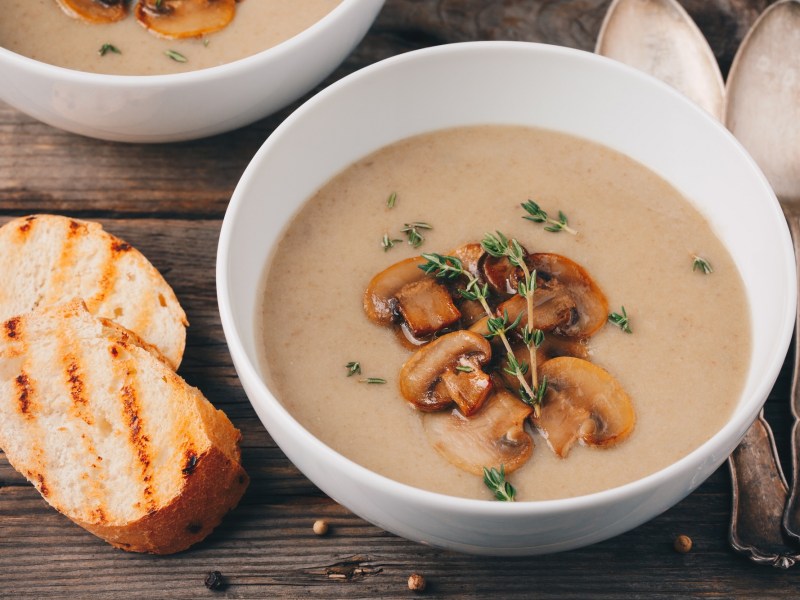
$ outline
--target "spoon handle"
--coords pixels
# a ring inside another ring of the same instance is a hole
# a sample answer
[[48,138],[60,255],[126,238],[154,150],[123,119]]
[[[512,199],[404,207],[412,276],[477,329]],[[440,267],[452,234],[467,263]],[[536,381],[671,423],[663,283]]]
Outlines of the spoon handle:
[[[800,541],[800,392],[798,380],[800,376],[800,352],[798,352],[798,333],[800,329],[800,314],[796,316],[794,351],[794,360],[790,399],[790,405],[794,420],[791,439],[792,471],[792,485],[783,517],[783,523],[786,533],[794,539]],[[796,258],[800,256],[800,214],[790,208],[788,203],[784,203],[784,210],[793,240]]]
[[790,547],[785,540],[781,525],[782,516],[788,493],[788,488],[779,463],[772,433],[764,418],[763,409],[730,457],[729,464],[733,488],[732,501],[732,515],[729,532],[729,539],[733,548],[758,563],[785,569],[791,567],[800,557],[800,550]]

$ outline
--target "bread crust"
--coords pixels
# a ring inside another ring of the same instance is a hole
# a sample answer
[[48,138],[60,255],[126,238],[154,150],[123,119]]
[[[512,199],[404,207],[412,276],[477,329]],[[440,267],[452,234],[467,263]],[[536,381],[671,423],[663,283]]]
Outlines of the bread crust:
[[193,472],[186,477],[186,482],[183,491],[167,505],[131,523],[120,526],[111,525],[100,522],[90,523],[76,519],[71,519],[77,524],[116,547],[128,551],[164,555],[183,551],[208,536],[220,523],[225,514],[237,506],[249,483],[249,478],[240,464],[232,460],[214,446],[198,459]]
[[241,464],[240,433],[221,410],[215,409],[199,390],[188,385],[167,363],[136,335],[118,325],[91,315],[80,299],[12,318],[0,325],[0,444],[12,466],[28,478],[49,504],[76,523],[120,549],[164,555],[180,551],[205,538],[239,502],[250,481]]

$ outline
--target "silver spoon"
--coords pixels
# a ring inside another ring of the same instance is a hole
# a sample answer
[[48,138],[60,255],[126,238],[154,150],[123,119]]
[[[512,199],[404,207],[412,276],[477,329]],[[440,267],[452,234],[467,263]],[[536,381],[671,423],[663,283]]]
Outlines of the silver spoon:
[[706,40],[692,19],[676,0],[614,0],[609,7],[599,33],[595,52],[622,62],[652,75],[673,86],[719,120],[722,120],[724,104],[724,84],[717,62]]
[[[728,83],[727,124],[729,128],[748,150],[764,172],[782,205],[793,237],[796,256],[800,256],[800,3],[796,0],[783,0],[768,8],[758,19],[743,41],[732,65]],[[800,410],[800,391],[797,386],[800,363],[797,334],[800,330],[800,319],[795,328],[795,359],[791,395],[791,406],[795,421],[792,434],[793,485],[783,515],[783,522],[786,533],[796,540],[800,540]]]
[[[707,42],[691,18],[675,0],[614,0],[608,10],[598,38],[596,52],[624,62],[659,78],[672,85],[722,122],[725,109],[725,92],[719,67]],[[785,568],[791,566],[798,557],[797,551],[784,545],[779,519],[787,496],[787,488],[777,455],[772,434],[762,412],[746,434],[742,442],[732,455],[729,462],[733,488],[733,502],[730,538],[733,547],[757,562],[772,564]]]

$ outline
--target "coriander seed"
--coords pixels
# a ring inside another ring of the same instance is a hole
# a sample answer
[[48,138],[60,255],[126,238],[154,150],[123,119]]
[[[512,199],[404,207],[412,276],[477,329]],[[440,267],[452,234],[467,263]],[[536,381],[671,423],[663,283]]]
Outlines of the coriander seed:
[[425,590],[426,585],[426,581],[423,575],[416,573],[414,573],[409,576],[408,581],[408,586],[409,590],[416,592],[421,592]]
[[675,538],[673,546],[675,551],[679,553],[684,554],[688,553],[692,548],[693,543],[691,537],[684,535],[680,535]]
[[313,532],[319,536],[323,536],[327,534],[329,530],[329,525],[327,521],[321,519],[315,521],[313,525]]

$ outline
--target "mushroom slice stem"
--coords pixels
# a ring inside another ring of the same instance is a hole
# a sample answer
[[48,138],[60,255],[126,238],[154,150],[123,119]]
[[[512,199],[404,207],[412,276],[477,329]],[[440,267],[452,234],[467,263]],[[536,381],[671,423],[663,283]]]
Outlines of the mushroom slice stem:
[[116,22],[124,18],[128,13],[128,2],[125,0],[56,0],[64,13],[73,18],[77,18],[90,23],[99,24]]
[[506,473],[512,472],[524,464],[532,454],[533,441],[523,426],[532,409],[519,401],[513,394],[503,390],[494,393],[486,402],[482,409],[471,417],[465,417],[457,410],[425,415],[423,425],[429,440],[435,449],[451,463],[461,469],[480,476],[484,467],[505,468]]
[[395,318],[397,303],[396,295],[404,285],[425,279],[427,275],[418,267],[426,261],[421,257],[413,257],[393,264],[373,277],[365,291],[363,301],[365,311],[369,319],[377,324],[386,326],[391,324]]
[[632,402],[620,383],[605,370],[585,360],[571,357],[558,357],[544,363],[539,370],[540,375],[547,378],[547,388],[539,417],[531,417],[532,422],[547,440],[549,446],[560,457],[565,458],[576,441],[592,446],[610,447],[627,438],[633,430],[636,419]]
[[577,313],[571,321],[565,325],[560,325],[556,328],[556,332],[567,336],[585,338],[591,336],[605,324],[608,316],[608,302],[602,291],[583,267],[571,260],[561,255],[548,253],[536,253],[529,256],[526,261],[529,267],[537,272],[537,279],[548,281],[555,279],[568,290],[570,296],[576,305]]
[[[469,365],[475,373],[479,372],[480,366],[488,363],[491,357],[491,348],[489,342],[480,335],[464,330],[459,330],[440,337],[416,351],[402,367],[399,375],[400,389],[402,396],[421,410],[429,411],[440,410],[454,401],[450,390],[456,390],[458,395],[468,405],[476,404],[470,411],[477,409],[489,391],[485,389],[487,382],[476,376],[456,381],[458,365]],[[468,393],[465,389],[465,385],[473,384],[476,389]],[[448,382],[442,381],[449,371],[453,373],[447,375]]]
[[135,9],[135,17],[140,24],[154,34],[167,39],[176,39],[198,37],[218,31],[227,26],[234,17],[236,8],[236,0],[140,0]]
[[412,334],[417,338],[428,336],[455,323],[459,320],[461,313],[456,307],[447,289],[430,277],[404,285],[396,294],[397,308]]
[[455,402],[462,413],[468,417],[481,408],[492,388],[492,383],[489,375],[482,371],[479,362],[473,357],[461,359],[455,368],[449,368],[442,374],[442,381],[450,398]]

